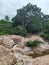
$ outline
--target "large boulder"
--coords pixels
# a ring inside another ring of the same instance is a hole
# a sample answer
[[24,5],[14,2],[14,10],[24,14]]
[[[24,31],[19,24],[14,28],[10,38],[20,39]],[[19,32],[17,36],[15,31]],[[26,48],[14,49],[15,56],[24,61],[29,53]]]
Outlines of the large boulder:
[[18,52],[24,55],[32,55],[33,53],[34,52],[30,50],[32,49],[28,47],[20,48],[15,45],[11,50],[12,51],[15,53],[19,53]]
[[3,39],[2,43],[4,47],[5,45],[5,47],[10,49],[11,48],[12,48],[15,43],[14,42],[11,38],[7,36],[3,36]]
[[11,65],[16,62],[16,60],[14,54],[15,53],[11,53],[13,52],[9,49],[1,45],[0,46],[0,65]]
[[10,51],[10,50],[1,45],[0,46],[0,58],[5,56],[12,51]]
[[33,62],[35,60],[31,59],[23,59],[23,61],[24,65],[34,65]]
[[23,55],[20,53],[14,53],[15,57],[17,61],[18,62],[23,60],[24,59],[30,59],[30,57],[25,55]]
[[36,47],[32,49],[34,53],[43,54],[49,54],[49,44],[47,42],[46,44],[44,43],[42,44],[41,44]]
[[33,59],[23,59],[23,61],[24,65],[49,65],[49,55],[44,56]]
[[17,43],[21,42],[24,38],[22,36],[16,35],[9,35],[10,38],[16,43]]
[[16,60],[14,54],[12,53],[10,53],[6,56],[2,57],[0,61],[0,65],[10,65],[15,64]]
[[46,56],[39,57],[34,59],[33,65],[49,65],[49,55],[44,55]]

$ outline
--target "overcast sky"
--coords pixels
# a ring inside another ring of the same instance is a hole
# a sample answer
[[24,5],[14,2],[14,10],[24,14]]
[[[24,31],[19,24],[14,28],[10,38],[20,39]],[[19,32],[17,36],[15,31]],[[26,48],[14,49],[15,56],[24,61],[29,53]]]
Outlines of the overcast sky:
[[23,7],[24,6],[30,2],[30,3],[35,4],[42,9],[42,12],[46,13],[44,14],[49,14],[49,0],[0,0],[0,19],[4,18],[7,14],[9,17],[14,17],[16,14],[16,10]]

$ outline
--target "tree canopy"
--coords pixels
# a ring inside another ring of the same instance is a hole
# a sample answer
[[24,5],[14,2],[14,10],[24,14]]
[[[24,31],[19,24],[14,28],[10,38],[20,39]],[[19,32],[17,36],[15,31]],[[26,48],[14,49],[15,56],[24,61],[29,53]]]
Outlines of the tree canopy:
[[32,33],[30,34],[35,33],[39,33],[43,32],[44,33],[49,34],[49,15],[45,15],[42,11],[41,13],[41,8],[37,7],[37,5],[33,5],[30,3],[27,4],[27,5],[22,8],[18,9],[17,12],[16,17],[15,15],[12,19],[13,22],[6,22],[9,21],[10,17],[9,19],[9,16],[5,16],[5,20],[0,20],[0,34],[8,33],[9,34],[16,34],[24,36],[28,34],[26,33]]
[[28,32],[33,33],[41,31],[44,26],[45,28],[46,23],[49,19],[49,15],[45,15],[41,12],[41,8],[37,7],[37,5],[33,5],[29,3],[30,4],[28,4],[22,8],[17,10],[17,12],[16,16],[12,18],[13,23],[13,27],[15,27],[19,25],[21,25],[26,28]]

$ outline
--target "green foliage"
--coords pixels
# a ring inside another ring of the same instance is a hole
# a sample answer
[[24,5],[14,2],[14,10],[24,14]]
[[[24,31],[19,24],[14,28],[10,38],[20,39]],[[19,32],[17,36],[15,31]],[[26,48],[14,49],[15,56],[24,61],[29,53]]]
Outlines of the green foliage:
[[33,23],[30,22],[26,27],[27,31],[30,33],[36,33],[40,32],[40,27],[37,25],[40,25],[36,22],[31,22]]
[[17,15],[12,19],[13,21],[13,27],[15,27],[19,25],[21,25],[26,28],[29,33],[31,32],[32,33],[37,32],[35,31],[39,32],[39,30],[40,30],[42,26],[41,25],[41,21],[43,21],[41,15],[43,16],[43,13],[42,13],[40,8],[35,5],[33,5],[29,3],[30,4],[28,4],[24,7],[20,9],[17,10]]
[[12,26],[12,22],[8,22],[4,20],[0,20],[0,35],[3,35],[10,34],[10,31]]
[[[22,8],[17,10],[17,13],[16,16],[12,18],[12,20],[13,22],[8,22],[9,21],[9,17],[8,16],[5,16],[5,20],[0,20],[0,35],[2,35],[2,34],[17,34],[17,35],[21,35],[24,36],[27,35],[27,33],[40,33],[40,32],[43,32],[44,33],[44,35],[43,34],[41,36],[43,36],[45,39],[49,39],[49,35],[45,35],[45,34],[49,34],[49,15],[46,15],[41,12],[41,9],[39,7],[37,7],[37,5],[33,5],[29,3],[29,4],[28,4]],[[5,21],[6,20],[6,21]]]
[[41,42],[42,41],[35,40],[34,41],[30,41],[26,43],[26,46],[31,47],[37,47]]
[[49,30],[49,26],[47,22],[49,19],[49,15],[45,15],[42,13],[40,8],[38,7],[36,6],[38,5],[33,5],[29,3],[30,4],[28,4],[22,8],[17,10],[17,12],[16,16],[12,18],[13,23],[13,27],[15,27],[19,25],[21,25],[26,28],[27,32],[30,33],[37,33],[43,31],[43,32],[47,32],[48,34]]
[[49,38],[49,34],[43,34],[40,36],[44,38],[43,39],[47,40],[48,42]]
[[5,16],[5,20],[8,21],[10,20],[9,16]]
[[8,35],[8,32],[2,31],[1,33],[0,31],[0,35]]
[[47,34],[49,34],[49,21],[47,21],[47,22],[44,28],[45,28],[43,32]]
[[28,35],[27,34],[27,33],[26,29],[22,26],[18,26],[13,28],[12,27],[11,34],[14,34],[24,36]]
[[12,22],[8,22],[4,20],[0,20],[0,35],[5,35],[12,34],[16,35],[14,34],[18,35],[25,36],[27,35],[27,31],[26,31],[25,27],[21,26],[18,26],[13,28],[12,26]]
[[40,33],[40,36],[43,37],[44,37],[44,33]]

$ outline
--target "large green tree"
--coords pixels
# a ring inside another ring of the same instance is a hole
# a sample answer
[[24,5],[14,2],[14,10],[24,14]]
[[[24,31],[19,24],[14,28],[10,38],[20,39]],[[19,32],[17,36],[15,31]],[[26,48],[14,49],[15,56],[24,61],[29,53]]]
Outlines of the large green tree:
[[6,15],[5,18],[6,21],[9,21],[10,20],[9,16]]
[[[41,17],[42,12],[41,12],[41,9],[39,8],[36,5],[33,5],[29,3],[29,4],[27,4],[27,6],[23,7],[22,9],[19,9],[17,10],[17,15],[12,20],[16,22],[18,21],[18,22],[21,22],[24,27],[26,24],[27,23],[30,22],[30,19],[32,19],[33,18],[34,19],[35,17],[39,19],[39,17]],[[29,20],[29,21],[28,20]],[[28,21],[28,22],[27,22]]]
[[30,4],[28,4],[22,8],[17,10],[17,12],[16,16],[12,19],[13,21],[13,27],[16,27],[17,25],[21,25],[26,28],[28,32],[32,33],[41,31],[41,30],[46,24],[47,19],[48,21],[49,16],[48,15],[44,15],[41,11],[42,10],[38,7],[36,6],[38,5],[33,5],[29,3]]

